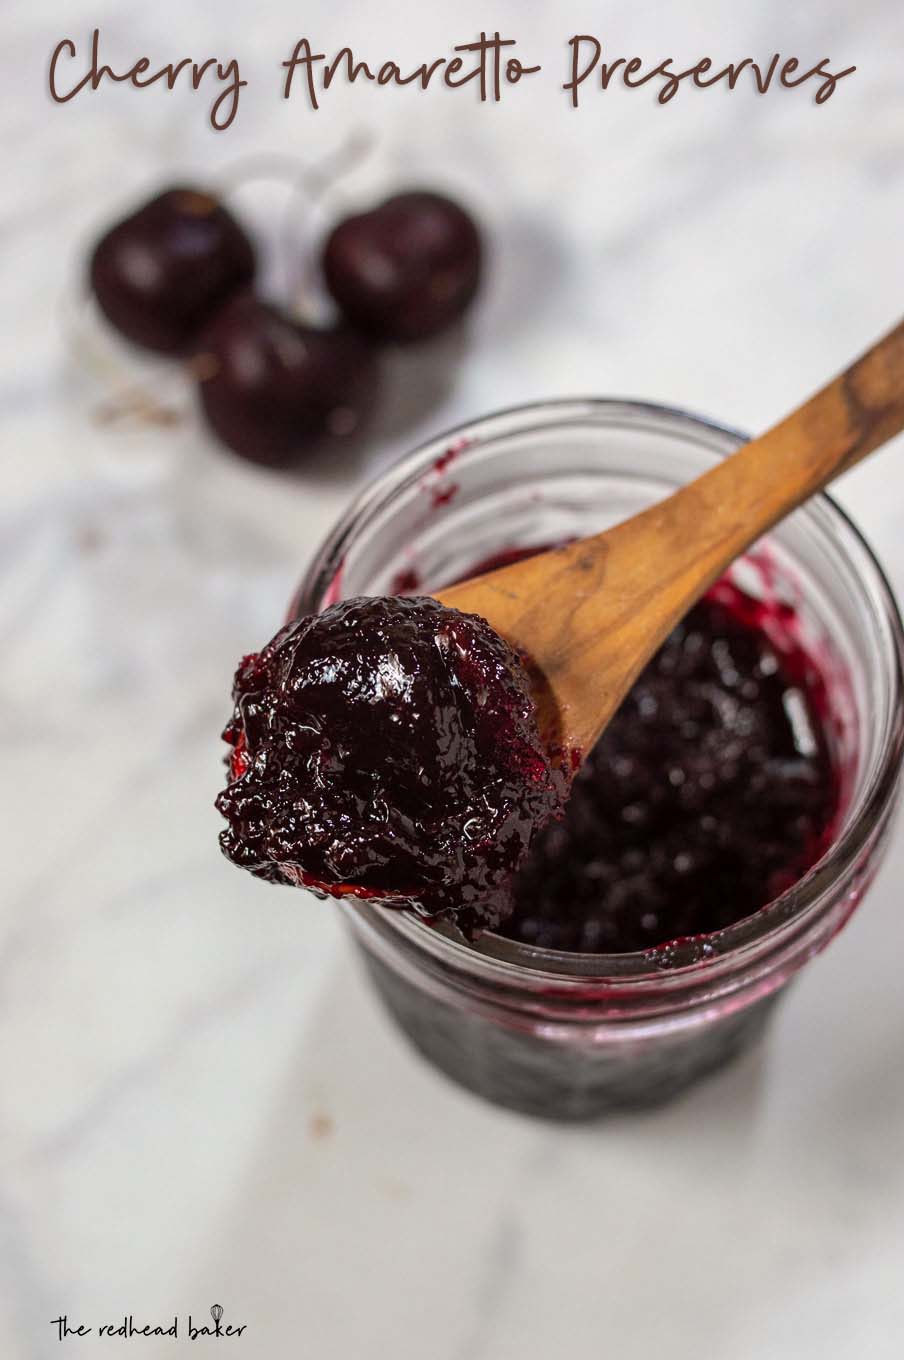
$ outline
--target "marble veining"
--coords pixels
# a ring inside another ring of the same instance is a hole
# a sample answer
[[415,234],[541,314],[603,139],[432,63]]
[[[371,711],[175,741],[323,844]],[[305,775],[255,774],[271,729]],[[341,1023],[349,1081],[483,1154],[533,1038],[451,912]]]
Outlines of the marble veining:
[[[768,1042],[670,1110],[587,1129],[550,1129],[489,1108],[448,1085],[405,1047],[375,1005],[329,906],[252,882],[220,860],[212,799],[222,777],[218,739],[235,659],[272,632],[309,555],[360,482],[420,439],[490,409],[547,395],[626,394],[682,404],[743,428],[760,429],[898,318],[903,189],[900,4],[681,1],[671,7],[500,2],[491,15],[474,0],[410,10],[387,4],[227,6],[36,0],[0,16],[6,196],[1,207],[0,600],[4,876],[0,939],[0,1351],[9,1360],[67,1355],[48,1324],[62,1312],[96,1327],[132,1311],[138,1321],[205,1314],[215,1301],[247,1332],[231,1346],[244,1356],[330,1360],[529,1360],[554,1354],[689,1357],[898,1360],[904,1334],[903,995],[899,983],[901,832],[863,910],[784,1003]],[[233,161],[275,150],[310,164],[365,127],[372,152],[317,205],[268,183],[235,198],[266,238],[269,287],[291,277],[328,216],[414,181],[460,192],[485,221],[491,252],[486,291],[466,335],[386,361],[388,395],[372,440],[347,461],[321,459],[290,480],[243,465],[210,445],[181,376],[119,351],[79,297],[84,247],[123,204],[173,177],[226,176]],[[548,64],[543,81],[488,107],[465,95],[333,89],[319,114],[279,99],[279,64],[303,32],[323,46],[420,60],[497,23]],[[682,91],[664,110],[645,92],[590,93],[576,112],[561,92],[568,36],[595,31],[621,53],[685,59],[783,53],[859,66],[821,109],[804,92]],[[43,89],[45,62],[60,36],[86,40],[96,24],[115,59],[237,53],[250,79],[233,129],[211,133],[202,95],[109,89],[55,107]],[[901,441],[838,488],[904,594]],[[109,418],[121,386],[139,382],[175,415],[170,425]],[[174,1353],[169,1340],[102,1341],[65,1342],[84,1356],[133,1347],[152,1360]]]

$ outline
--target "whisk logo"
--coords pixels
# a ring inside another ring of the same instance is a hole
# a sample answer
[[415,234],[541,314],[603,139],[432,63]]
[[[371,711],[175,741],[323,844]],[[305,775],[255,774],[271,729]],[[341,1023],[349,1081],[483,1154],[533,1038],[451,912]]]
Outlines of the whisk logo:
[[183,1325],[183,1320],[177,1316],[163,1324],[136,1322],[134,1315],[126,1315],[121,1322],[112,1323],[106,1322],[97,1327],[70,1321],[69,1316],[64,1314],[51,1322],[59,1341],[95,1334],[106,1337],[117,1337],[127,1340],[136,1337],[158,1336],[178,1340],[196,1341],[202,1338],[229,1338],[242,1337],[247,1325],[224,1322],[224,1309],[218,1302],[209,1309],[212,1324],[196,1322],[190,1313],[187,1319],[187,1329]]
[[224,1310],[220,1304],[213,1304],[210,1309],[210,1314],[213,1321],[213,1328],[207,1325],[195,1327],[190,1313],[188,1320],[188,1331],[189,1339],[193,1341],[203,1337],[220,1337],[241,1336],[246,1329],[246,1325],[235,1326],[222,1322]]

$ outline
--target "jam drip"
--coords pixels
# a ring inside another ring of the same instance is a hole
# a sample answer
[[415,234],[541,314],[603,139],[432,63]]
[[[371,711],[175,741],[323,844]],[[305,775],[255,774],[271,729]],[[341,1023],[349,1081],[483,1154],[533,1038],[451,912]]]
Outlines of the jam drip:
[[228,825],[221,835],[222,850],[233,862],[268,881],[303,885],[327,895],[349,894],[415,910],[426,917],[453,919],[466,933],[497,925],[511,910],[512,877],[525,858],[537,828],[561,811],[563,788],[540,743],[526,674],[518,657],[483,620],[448,609],[428,598],[349,599],[286,626],[260,653],[245,657],[235,676],[233,717],[223,735],[231,745],[230,782],[216,802]]
[[803,875],[827,848],[841,796],[826,734],[827,702],[822,675],[796,637],[793,609],[758,602],[724,580],[692,610],[651,661],[575,778],[565,818],[541,831],[515,884],[515,910],[498,932],[522,943],[566,951],[623,952],[648,949],[679,938],[717,931],[757,911]]

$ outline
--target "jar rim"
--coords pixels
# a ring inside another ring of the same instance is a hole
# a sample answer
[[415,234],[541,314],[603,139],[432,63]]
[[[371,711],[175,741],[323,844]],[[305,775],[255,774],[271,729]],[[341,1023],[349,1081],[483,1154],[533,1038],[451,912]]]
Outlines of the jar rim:
[[[833,549],[846,555],[868,596],[886,655],[885,681],[889,688],[889,730],[862,790],[856,812],[818,861],[799,879],[755,913],[710,934],[672,941],[647,950],[621,953],[587,953],[539,948],[487,932],[474,942],[466,942],[453,929],[429,925],[412,913],[347,902],[354,914],[378,914],[383,924],[440,954],[512,977],[530,975],[535,982],[634,982],[705,969],[708,973],[794,931],[816,914],[828,891],[854,867],[884,820],[896,790],[904,758],[904,624],[887,575],[858,527],[832,496],[824,491],[807,502],[802,512],[821,514],[834,532]],[[339,575],[348,550],[358,533],[397,495],[418,482],[452,444],[463,459],[493,438],[584,421],[652,427],[665,434],[692,437],[722,455],[750,439],[745,433],[680,407],[621,397],[562,398],[516,405],[448,429],[415,447],[363,488],[334,526],[309,565],[291,605],[289,614],[316,612]]]

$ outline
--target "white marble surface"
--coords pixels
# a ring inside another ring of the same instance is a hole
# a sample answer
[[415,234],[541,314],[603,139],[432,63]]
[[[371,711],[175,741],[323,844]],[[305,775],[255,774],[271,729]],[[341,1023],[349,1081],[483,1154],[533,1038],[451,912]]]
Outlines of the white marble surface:
[[[2,102],[0,497],[3,909],[0,948],[0,1356],[22,1360],[65,1354],[48,1324],[61,1313],[92,1326],[127,1312],[152,1322],[219,1303],[248,1330],[232,1351],[262,1359],[502,1360],[571,1355],[897,1360],[904,1346],[904,992],[901,987],[903,832],[864,908],[784,1005],[769,1044],[664,1114],[556,1131],[489,1108],[452,1088],[403,1049],[363,985],[329,907],[253,883],[219,858],[212,798],[220,779],[219,733],[234,659],[270,633],[307,556],[364,475],[430,432],[501,405],[550,394],[625,393],[684,404],[746,428],[759,429],[894,320],[902,309],[902,7],[837,0],[516,5],[352,3],[238,5],[34,0],[0,15]],[[364,124],[377,142],[371,159],[340,188],[349,203],[404,180],[445,184],[475,203],[494,243],[487,289],[459,363],[446,348],[396,366],[396,394],[365,457],[353,466],[317,466],[295,483],[246,467],[215,450],[191,415],[174,431],[102,427],[94,417],[104,389],[74,358],[59,323],[88,239],[128,199],[175,175],[206,175],[251,152],[322,156]],[[493,109],[460,96],[333,90],[319,115],[278,99],[278,64],[306,31],[330,50],[351,41],[366,55],[438,55],[491,22],[507,28],[549,71]],[[595,95],[575,114],[556,88],[568,35],[585,28],[644,56],[826,55],[861,69],[820,109],[804,94],[682,93],[664,110],[646,93]],[[111,57],[238,55],[250,83],[230,133],[209,132],[205,98],[115,89],[53,107],[43,89],[45,60],[62,35],[84,41],[98,23]],[[841,490],[904,592],[901,445],[847,478]],[[172,1355],[173,1341],[98,1341],[67,1341],[74,1354]]]

